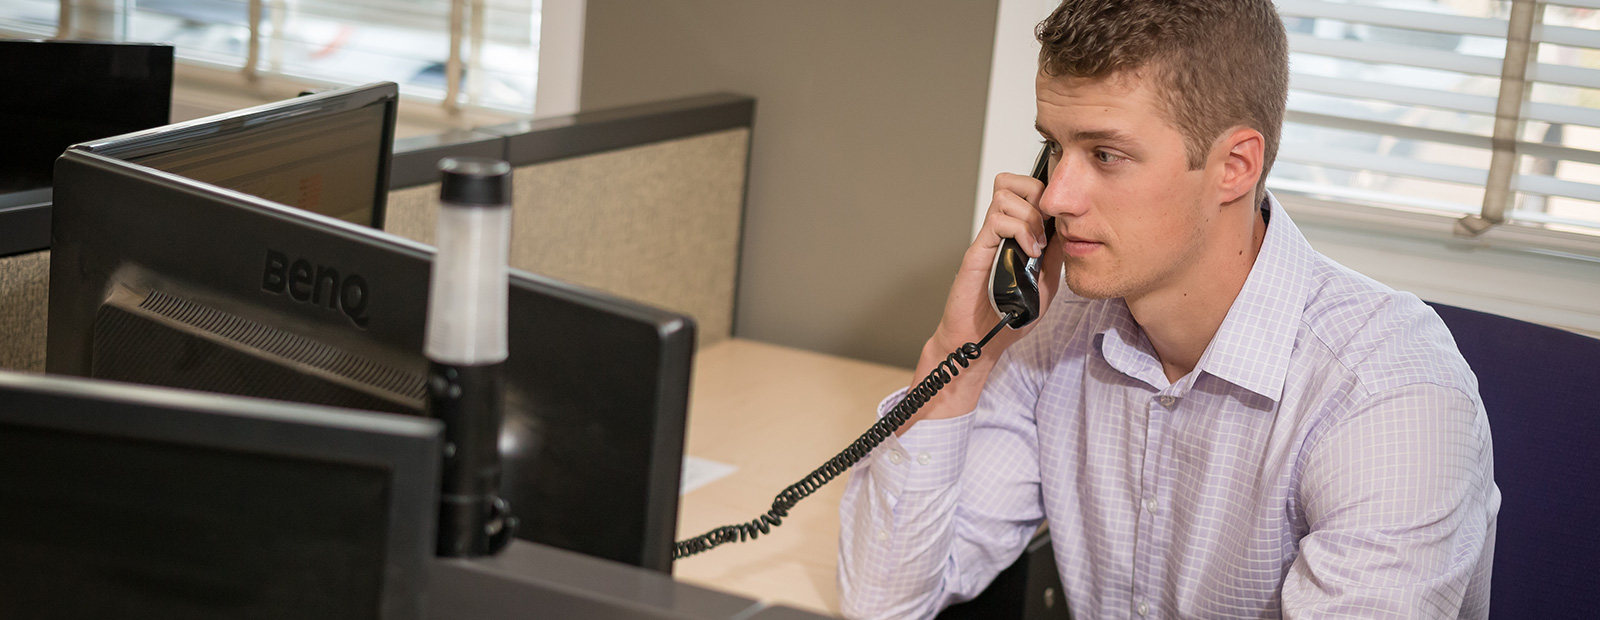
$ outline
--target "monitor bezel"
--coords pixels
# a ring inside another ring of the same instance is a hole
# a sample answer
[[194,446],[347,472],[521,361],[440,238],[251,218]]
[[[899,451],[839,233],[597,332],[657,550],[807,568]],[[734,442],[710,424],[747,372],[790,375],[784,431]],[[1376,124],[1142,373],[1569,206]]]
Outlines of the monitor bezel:
[[398,103],[398,86],[391,82],[377,82],[364,85],[305,95],[295,98],[74,145],[67,149],[98,154],[124,161],[161,154],[182,148],[183,142],[207,138],[226,133],[246,131],[279,120],[316,115],[332,115],[380,103],[384,106],[379,163],[374,187],[372,216],[368,226],[381,231],[384,226],[391,171]]
[[442,425],[431,419],[393,416],[281,401],[230,396],[89,379],[0,371],[0,424],[71,433],[219,449],[295,459],[344,463],[384,470],[390,480],[387,541],[379,612],[384,620],[421,620],[428,573],[433,556]]

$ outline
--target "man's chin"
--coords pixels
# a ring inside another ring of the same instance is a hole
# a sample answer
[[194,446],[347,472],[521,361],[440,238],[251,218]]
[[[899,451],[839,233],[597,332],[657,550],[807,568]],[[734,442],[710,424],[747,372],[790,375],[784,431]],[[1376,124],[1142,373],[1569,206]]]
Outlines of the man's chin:
[[1064,280],[1067,287],[1077,296],[1087,299],[1105,299],[1125,296],[1123,292],[1116,282],[1109,282],[1099,278],[1087,277],[1081,273],[1075,277],[1070,268]]
[[1127,293],[1125,283],[1114,278],[1105,278],[1097,273],[1091,273],[1090,268],[1079,267],[1075,271],[1071,264],[1066,267],[1066,278],[1062,278],[1074,295],[1086,299],[1112,299],[1112,297],[1125,297]]

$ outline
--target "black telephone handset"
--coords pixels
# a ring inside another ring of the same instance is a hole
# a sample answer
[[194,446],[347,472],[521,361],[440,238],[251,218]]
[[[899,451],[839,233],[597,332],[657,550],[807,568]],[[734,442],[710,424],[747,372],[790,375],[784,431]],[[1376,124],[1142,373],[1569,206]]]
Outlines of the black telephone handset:
[[[1008,238],[1003,241],[996,255],[989,282],[991,303],[998,315],[1004,316],[1009,312],[1012,316],[1007,325],[1013,329],[1020,329],[1038,318],[1040,310],[1040,290],[1038,279],[1041,269],[1041,258],[1030,258],[1015,239]],[[1039,154],[1032,173],[1033,178],[1048,184],[1050,147],[1046,145]],[[1047,242],[1055,235],[1054,218],[1046,218],[1044,225]]]
[[[907,422],[922,406],[981,354],[982,348],[1004,327],[1020,328],[1038,318],[1040,307],[1038,277],[1041,270],[1040,259],[1029,258],[1014,239],[1005,239],[997,253],[990,280],[991,302],[1001,319],[978,343],[967,343],[950,355],[865,433],[844,450],[798,482],[788,487],[776,496],[767,512],[748,522],[724,526],[675,544],[674,559],[681,559],[729,542],[752,540],[778,526],[796,504],[870,454],[879,444]],[[1032,176],[1044,182],[1048,181],[1049,146],[1045,146],[1036,161]],[[1045,222],[1047,240],[1054,237],[1054,219]]]

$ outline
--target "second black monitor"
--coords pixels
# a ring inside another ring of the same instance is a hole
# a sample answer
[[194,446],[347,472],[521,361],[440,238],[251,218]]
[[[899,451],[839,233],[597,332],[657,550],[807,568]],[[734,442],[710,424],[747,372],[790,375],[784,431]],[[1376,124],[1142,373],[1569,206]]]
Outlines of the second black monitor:
[[188,178],[353,223],[383,228],[399,90],[394,83],[376,83],[298,98],[124,135],[85,142],[79,148]]
[[5,128],[5,146],[0,151],[0,194],[50,187],[54,159],[72,144],[164,125],[169,122],[173,74],[174,51],[170,45],[126,43],[19,40],[0,40],[0,127]]

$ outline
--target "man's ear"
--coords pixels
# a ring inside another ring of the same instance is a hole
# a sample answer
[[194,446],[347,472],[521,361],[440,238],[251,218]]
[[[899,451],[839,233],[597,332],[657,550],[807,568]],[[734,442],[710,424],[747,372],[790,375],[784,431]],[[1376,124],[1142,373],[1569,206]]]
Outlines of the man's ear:
[[1256,130],[1246,127],[1236,127],[1223,134],[1213,152],[1215,157],[1221,159],[1222,172],[1217,190],[1219,203],[1228,204],[1248,195],[1258,185],[1264,165],[1264,137]]

